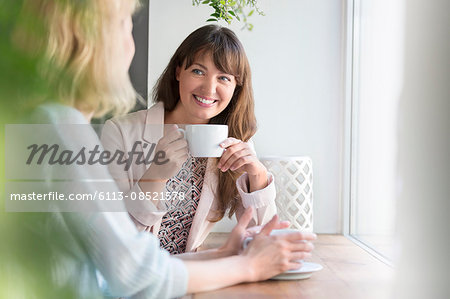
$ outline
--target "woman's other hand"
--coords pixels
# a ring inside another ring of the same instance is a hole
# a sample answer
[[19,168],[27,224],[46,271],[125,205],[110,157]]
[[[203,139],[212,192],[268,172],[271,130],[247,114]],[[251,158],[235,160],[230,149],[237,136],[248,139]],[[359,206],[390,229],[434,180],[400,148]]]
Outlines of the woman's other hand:
[[316,239],[316,235],[312,233],[300,233],[302,232],[288,234],[276,235],[271,236],[269,232],[281,225],[276,214],[261,230],[259,234],[255,235],[253,240],[241,254],[249,260],[251,272],[250,277],[250,281],[256,281],[265,280],[288,270],[297,269],[301,266],[300,260],[310,257],[314,247],[311,241]]
[[[237,224],[233,229],[229,237],[226,242],[219,250],[225,253],[223,256],[227,256],[239,254],[243,248],[243,244],[244,240],[248,237],[253,237],[259,233],[262,227],[260,226],[255,226],[250,228],[246,228],[252,218],[253,208],[249,206],[240,218]],[[283,221],[279,222],[277,221],[272,229],[283,229],[289,227],[290,223],[287,221]]]

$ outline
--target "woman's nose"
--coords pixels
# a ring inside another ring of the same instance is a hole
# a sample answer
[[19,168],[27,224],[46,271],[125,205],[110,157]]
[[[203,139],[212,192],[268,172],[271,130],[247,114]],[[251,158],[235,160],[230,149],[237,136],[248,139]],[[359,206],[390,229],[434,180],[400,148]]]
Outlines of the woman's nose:
[[202,86],[203,91],[205,94],[205,96],[214,96],[216,93],[217,83],[215,79],[216,78],[211,78],[209,77],[205,79]]

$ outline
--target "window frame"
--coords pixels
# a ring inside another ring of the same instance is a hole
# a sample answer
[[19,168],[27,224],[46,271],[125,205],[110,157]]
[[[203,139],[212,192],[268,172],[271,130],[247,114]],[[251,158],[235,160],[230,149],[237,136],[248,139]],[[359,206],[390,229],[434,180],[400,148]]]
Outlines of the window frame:
[[357,172],[356,168],[357,158],[356,149],[358,142],[358,137],[356,125],[358,122],[358,98],[357,89],[359,85],[359,75],[358,71],[359,59],[359,50],[357,45],[359,45],[360,23],[360,17],[359,13],[361,0],[346,0],[345,3],[343,13],[345,28],[343,45],[344,44],[344,130],[343,160],[342,213],[342,231],[344,236],[366,251],[370,254],[390,267],[394,266],[391,260],[352,233],[355,229],[356,224],[353,220],[353,216],[356,212],[356,184]]

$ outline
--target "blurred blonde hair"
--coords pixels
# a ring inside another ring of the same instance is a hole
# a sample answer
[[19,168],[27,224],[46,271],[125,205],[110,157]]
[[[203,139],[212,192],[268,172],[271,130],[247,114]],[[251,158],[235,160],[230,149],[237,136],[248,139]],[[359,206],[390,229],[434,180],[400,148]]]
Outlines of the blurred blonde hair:
[[108,113],[115,115],[126,113],[134,107],[137,95],[130,81],[127,70],[124,71],[120,63],[118,27],[114,22],[118,22],[119,14],[125,9],[129,9],[131,14],[138,6],[138,0],[91,0],[87,1],[67,0],[30,0],[25,3],[26,15],[36,18],[38,24],[43,29],[39,38],[35,36],[31,40],[22,39],[21,44],[30,49],[36,48],[44,53],[45,62],[41,68],[43,74],[50,82],[55,91],[58,101],[84,112],[94,112],[94,117],[101,117]]

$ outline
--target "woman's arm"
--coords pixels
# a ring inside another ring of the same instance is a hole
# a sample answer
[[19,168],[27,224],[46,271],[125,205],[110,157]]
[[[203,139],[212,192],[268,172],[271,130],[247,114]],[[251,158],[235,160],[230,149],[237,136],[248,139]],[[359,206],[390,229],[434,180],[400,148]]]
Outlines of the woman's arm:
[[265,168],[259,173],[254,175],[249,175],[249,191],[252,192],[257,191],[255,190],[260,190],[268,186],[269,182],[268,183],[267,172]]
[[230,256],[234,254],[234,252],[230,250],[226,250],[225,248],[213,248],[215,249],[211,249],[194,252],[188,252],[174,256],[177,258],[181,259],[185,261],[204,260],[216,259]]
[[237,202],[236,213],[237,219],[240,219],[246,208],[250,207],[254,207],[253,218],[249,226],[263,225],[267,223],[277,212],[275,200],[276,198],[276,190],[273,175],[269,172],[267,176],[268,185],[263,189],[251,192],[249,190],[249,178],[248,174],[244,174],[239,177],[236,182],[236,186],[241,200]]
[[252,270],[248,267],[243,265],[248,265],[247,257],[242,256],[230,256],[232,257],[203,261],[184,261],[189,274],[187,292],[192,293],[208,291],[225,287],[244,282],[250,281],[252,274]]
[[218,164],[219,171],[235,171],[243,173],[236,181],[236,186],[241,199],[237,204],[236,215],[239,220],[245,209],[251,206],[254,208],[253,218],[249,226],[262,225],[268,222],[277,212],[275,201],[276,193],[273,175],[267,172],[266,167],[257,159],[252,140],[245,142],[230,137],[224,141],[221,145],[225,150]]

